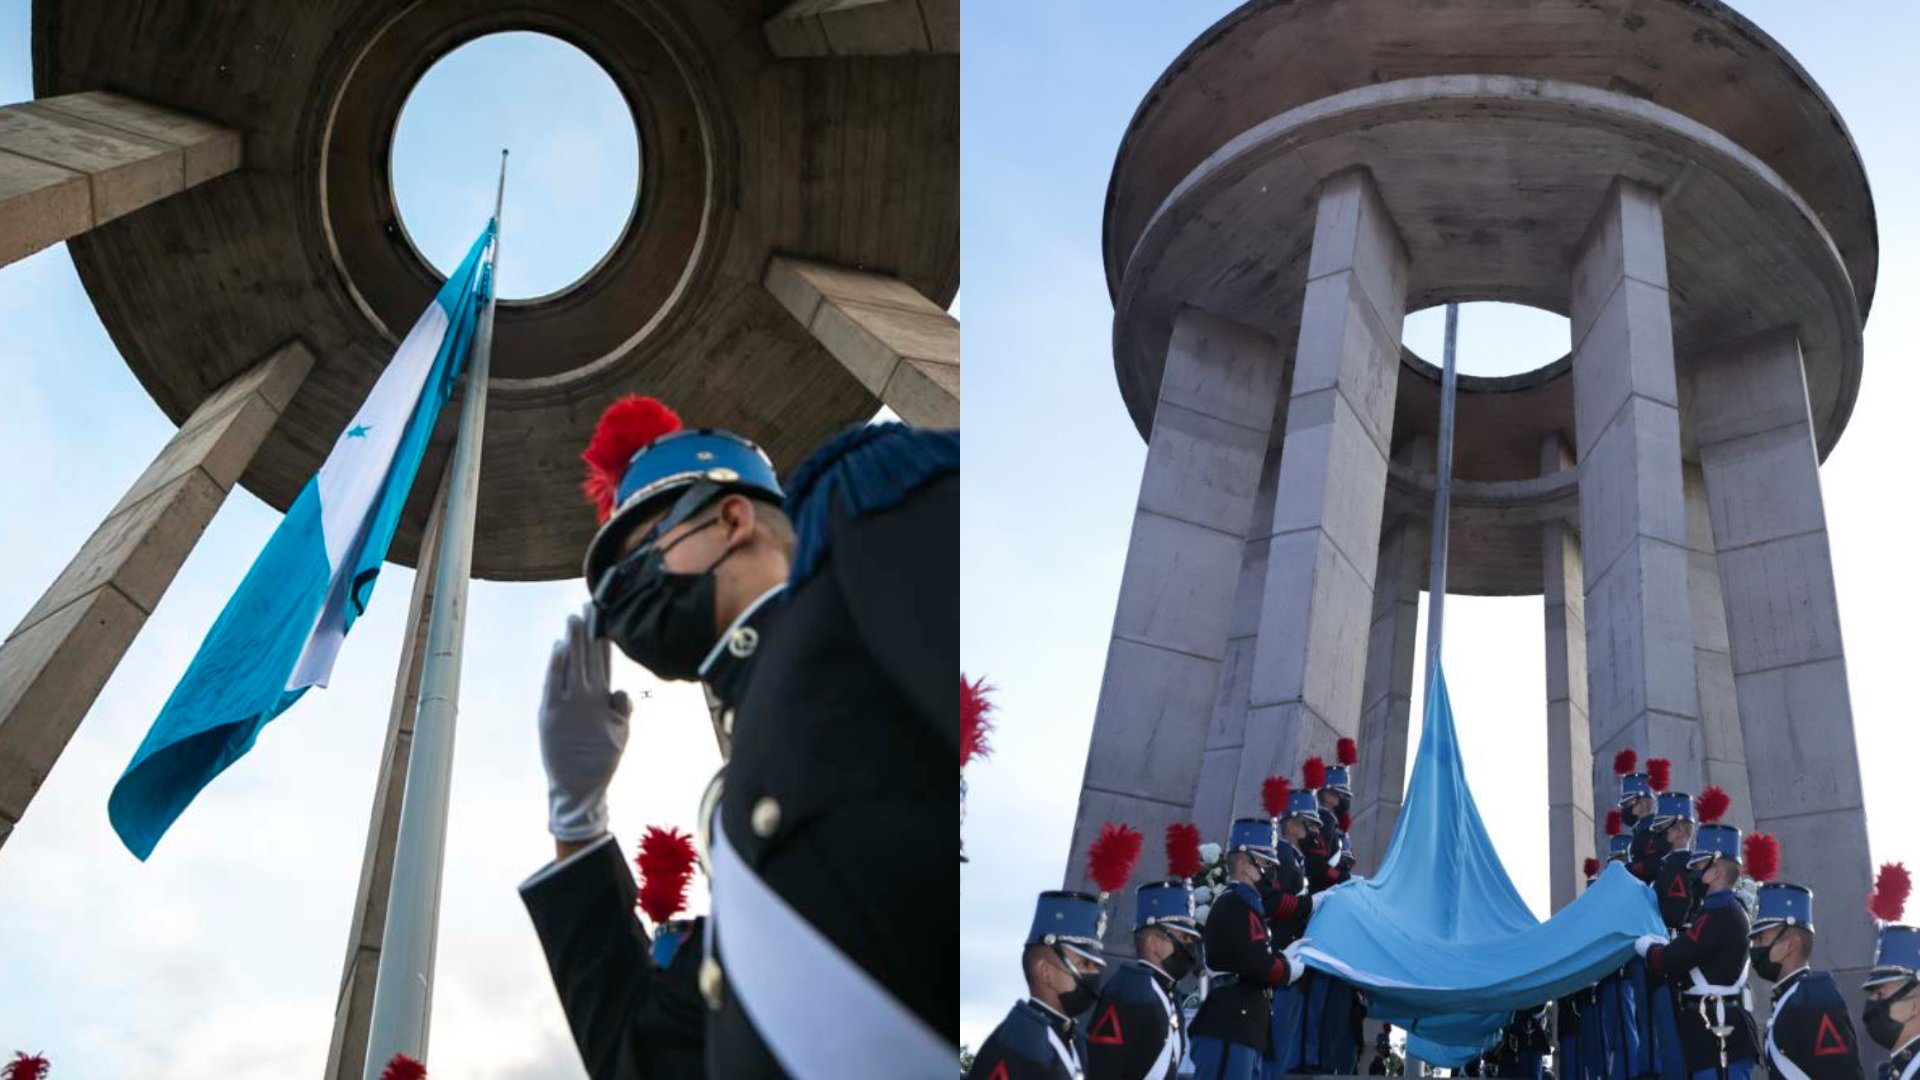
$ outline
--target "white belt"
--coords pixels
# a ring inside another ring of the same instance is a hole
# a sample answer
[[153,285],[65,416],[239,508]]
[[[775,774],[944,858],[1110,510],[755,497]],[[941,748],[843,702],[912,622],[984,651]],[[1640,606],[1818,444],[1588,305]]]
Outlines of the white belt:
[[724,941],[726,981],[772,1054],[787,1072],[800,1080],[829,1077],[868,1080],[927,1077],[931,1080],[950,1080],[954,1070],[952,1047],[830,942],[760,879],[730,845],[717,810],[711,820],[711,894],[710,936]]
[[1174,1074],[1174,1069],[1185,1054],[1176,1052],[1176,1044],[1182,1040],[1180,1017],[1168,994],[1162,990],[1157,981],[1149,979],[1149,983],[1168,1015],[1169,1028],[1161,1052],[1144,1074],[1145,1080],[1169,1080]]

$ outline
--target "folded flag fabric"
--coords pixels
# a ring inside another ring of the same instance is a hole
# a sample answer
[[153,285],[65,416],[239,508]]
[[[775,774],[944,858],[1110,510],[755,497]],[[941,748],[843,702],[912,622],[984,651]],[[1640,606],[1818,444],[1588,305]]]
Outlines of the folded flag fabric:
[[250,749],[262,728],[315,686],[325,686],[345,635],[366,607],[436,421],[462,369],[489,285],[490,269],[483,261],[496,227],[490,223],[407,336],[316,474],[308,482],[229,601],[109,796],[110,823],[130,851],[145,861],[163,834],[210,781]]
[[1300,952],[1306,964],[1369,991],[1369,1015],[1408,1029],[1408,1054],[1437,1065],[1458,1067],[1490,1048],[1516,1010],[1530,1008],[1595,982],[1634,957],[1634,941],[1642,935],[1666,936],[1652,891],[1615,863],[1580,897],[1543,924],[1532,914],[1507,875],[1467,785],[1444,677],[1436,674],[1425,711],[1425,726],[1409,788],[1388,853],[1376,875],[1338,886],[1318,899]]

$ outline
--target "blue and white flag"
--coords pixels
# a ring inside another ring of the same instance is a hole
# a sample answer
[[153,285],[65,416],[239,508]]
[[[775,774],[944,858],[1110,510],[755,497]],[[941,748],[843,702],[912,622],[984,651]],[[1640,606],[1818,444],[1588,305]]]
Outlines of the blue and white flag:
[[306,485],[223,611],[109,797],[111,824],[129,849],[142,861],[201,789],[251,748],[261,729],[314,686],[325,686],[344,636],[365,609],[438,416],[461,372],[490,282],[483,256],[495,232],[492,221],[400,346],[318,472]]

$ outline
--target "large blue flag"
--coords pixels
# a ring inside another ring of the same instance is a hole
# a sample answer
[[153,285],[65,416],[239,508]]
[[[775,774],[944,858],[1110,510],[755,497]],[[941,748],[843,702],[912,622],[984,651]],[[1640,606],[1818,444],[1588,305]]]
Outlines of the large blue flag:
[[143,861],[200,790],[252,747],[261,729],[314,686],[325,686],[344,636],[365,609],[442,405],[449,397],[462,368],[490,282],[483,258],[496,228],[492,221],[410,332],[321,467],[301,492],[225,608],[109,797],[108,816],[125,845]]
[[1408,1053],[1434,1064],[1457,1068],[1496,1043],[1512,1014],[1591,984],[1634,957],[1634,942],[1640,935],[1666,936],[1652,890],[1613,863],[1585,893],[1544,923],[1533,915],[1506,873],[1468,787],[1444,677],[1436,672],[1425,708],[1425,725],[1406,799],[1378,874],[1341,885],[1317,898],[1300,954],[1308,966],[1335,974],[1369,992],[1369,1017],[1387,1020],[1409,1030]]

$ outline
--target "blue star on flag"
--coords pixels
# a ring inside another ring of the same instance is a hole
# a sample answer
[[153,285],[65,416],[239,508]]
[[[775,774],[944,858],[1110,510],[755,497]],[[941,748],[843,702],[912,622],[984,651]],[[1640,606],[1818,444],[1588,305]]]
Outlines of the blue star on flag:
[[365,438],[371,427],[363,424],[352,427],[347,433],[347,437],[352,438]]

